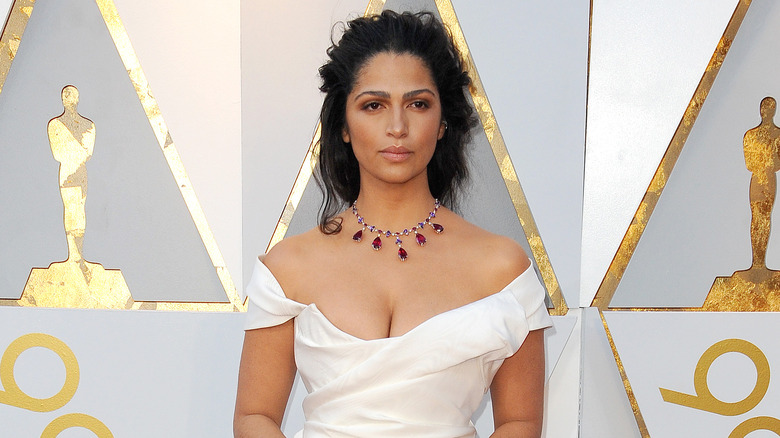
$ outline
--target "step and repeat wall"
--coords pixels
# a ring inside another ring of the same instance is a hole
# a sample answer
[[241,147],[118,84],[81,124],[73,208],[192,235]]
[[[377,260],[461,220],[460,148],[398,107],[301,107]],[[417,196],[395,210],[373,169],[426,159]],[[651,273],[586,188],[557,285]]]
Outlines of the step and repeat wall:
[[[780,219],[774,208],[780,164],[780,130],[774,122],[779,93],[780,5],[771,0],[660,1],[558,0],[543,2],[440,0],[215,1],[201,0],[0,0],[0,11],[7,12],[0,47],[0,437],[230,436],[245,308],[242,292],[256,257],[281,239],[314,227],[320,196],[311,176],[321,98],[316,72],[341,21],[384,9],[433,11],[448,27],[467,62],[474,84],[469,91],[480,120],[470,147],[471,182],[461,212],[469,221],[516,240],[525,248],[546,291],[554,326],[546,331],[546,389],[544,437],[779,436],[780,385],[770,372],[780,360],[776,334],[780,319],[780,243],[771,229]],[[290,437],[302,426],[303,384],[296,379],[283,428]],[[493,432],[490,399],[488,394],[473,419],[481,437]]]

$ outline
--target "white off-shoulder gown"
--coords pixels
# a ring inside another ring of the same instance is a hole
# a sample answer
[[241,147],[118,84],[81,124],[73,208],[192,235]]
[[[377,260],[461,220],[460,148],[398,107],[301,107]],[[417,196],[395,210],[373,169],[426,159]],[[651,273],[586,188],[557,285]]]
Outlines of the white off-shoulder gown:
[[474,438],[476,433],[471,420],[501,363],[518,350],[529,331],[550,326],[551,321],[544,303],[545,293],[531,267],[500,291],[479,300],[432,317],[401,336],[369,340],[360,339],[336,328],[314,304],[305,305],[287,298],[271,272],[258,260],[246,291],[249,301],[245,330],[274,326],[294,318],[294,353],[297,367],[308,393],[303,402],[305,426],[295,438],[365,438],[369,437]]

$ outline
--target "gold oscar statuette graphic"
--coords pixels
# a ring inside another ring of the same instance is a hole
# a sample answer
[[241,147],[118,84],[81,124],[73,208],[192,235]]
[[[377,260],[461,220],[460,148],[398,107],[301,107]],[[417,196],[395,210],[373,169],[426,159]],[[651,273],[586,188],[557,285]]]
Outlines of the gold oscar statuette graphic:
[[[127,33],[112,0],[96,0],[94,4],[101,16],[137,96],[167,166],[170,170],[213,268],[226,295],[226,301],[137,301],[133,299],[121,269],[131,269],[124,266],[111,266],[107,270],[96,260],[85,261],[83,245],[86,230],[87,164],[95,146],[95,123],[78,113],[79,91],[72,85],[65,86],[62,91],[63,112],[48,123],[48,137],[53,156],[59,163],[59,185],[63,206],[63,216],[68,255],[66,260],[53,262],[46,268],[39,266],[33,267],[19,298],[0,298],[0,306],[18,306],[64,308],[223,312],[246,312],[246,303],[237,292],[174,143]],[[2,92],[6,78],[34,8],[52,7],[56,2],[43,2],[38,6],[34,0],[14,0],[0,38],[0,51],[9,56],[0,56],[0,92]],[[97,147],[103,151],[99,138]]]
[[33,268],[18,303],[23,306],[52,307],[127,308],[133,305],[132,297],[120,270],[105,270],[102,265],[84,260],[82,253],[83,241],[86,229],[87,161],[91,158],[95,142],[95,124],[78,113],[79,92],[76,87],[69,85],[62,89],[63,113],[48,122],[48,138],[54,158],[59,162],[59,182],[64,210],[64,225],[69,257],[65,261],[52,263],[46,268]]
[[759,125],[747,131],[744,136],[743,145],[746,167],[752,173],[749,189],[749,198],[752,217],[750,231],[752,254],[752,265],[748,269],[734,272],[730,277],[716,277],[702,308],[706,311],[780,311],[780,271],[766,268],[766,256],[771,228],[771,217],[777,190],[776,173],[780,168],[780,128],[773,123],[776,110],[776,100],[771,97],[765,97],[760,104],[761,121]]

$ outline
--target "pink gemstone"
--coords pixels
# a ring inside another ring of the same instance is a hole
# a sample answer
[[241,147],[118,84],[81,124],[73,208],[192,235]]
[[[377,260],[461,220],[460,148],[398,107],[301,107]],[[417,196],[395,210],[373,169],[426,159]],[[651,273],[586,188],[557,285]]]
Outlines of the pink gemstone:
[[360,242],[362,239],[362,230],[363,229],[359,230],[353,235],[352,239],[356,242]]
[[444,231],[444,227],[443,226],[439,224],[433,223],[432,226],[435,232],[438,234],[442,233]]
[[416,233],[416,241],[418,245],[423,246],[424,246],[426,242],[426,238],[422,234],[418,233],[417,235]]
[[382,245],[381,239],[378,235],[373,241],[372,243],[372,247],[374,250],[378,250],[381,249]]
[[401,261],[405,261],[407,259],[408,255],[406,250],[401,247],[399,247],[398,254],[398,256]]

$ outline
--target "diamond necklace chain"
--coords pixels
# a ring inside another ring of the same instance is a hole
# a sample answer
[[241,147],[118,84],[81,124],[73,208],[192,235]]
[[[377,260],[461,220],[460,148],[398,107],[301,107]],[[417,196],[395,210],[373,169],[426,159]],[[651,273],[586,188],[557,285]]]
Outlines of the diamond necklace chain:
[[426,237],[420,232],[428,224],[437,235],[444,231],[444,227],[439,224],[430,222],[435,217],[440,205],[439,199],[435,199],[433,211],[430,212],[428,218],[412,227],[399,232],[393,232],[380,229],[373,225],[369,225],[359,213],[356,205],[356,201],[352,203],[352,212],[356,216],[358,224],[363,227],[352,236],[353,241],[357,242],[361,242],[363,237],[363,232],[367,230],[370,233],[376,233],[377,237],[373,241],[371,245],[373,249],[379,251],[382,247],[382,242],[381,237],[391,238],[395,236],[395,243],[398,247],[398,256],[400,261],[405,261],[408,257],[408,253],[402,246],[403,243],[401,237],[414,234],[416,243],[420,246],[424,246],[427,241]]

